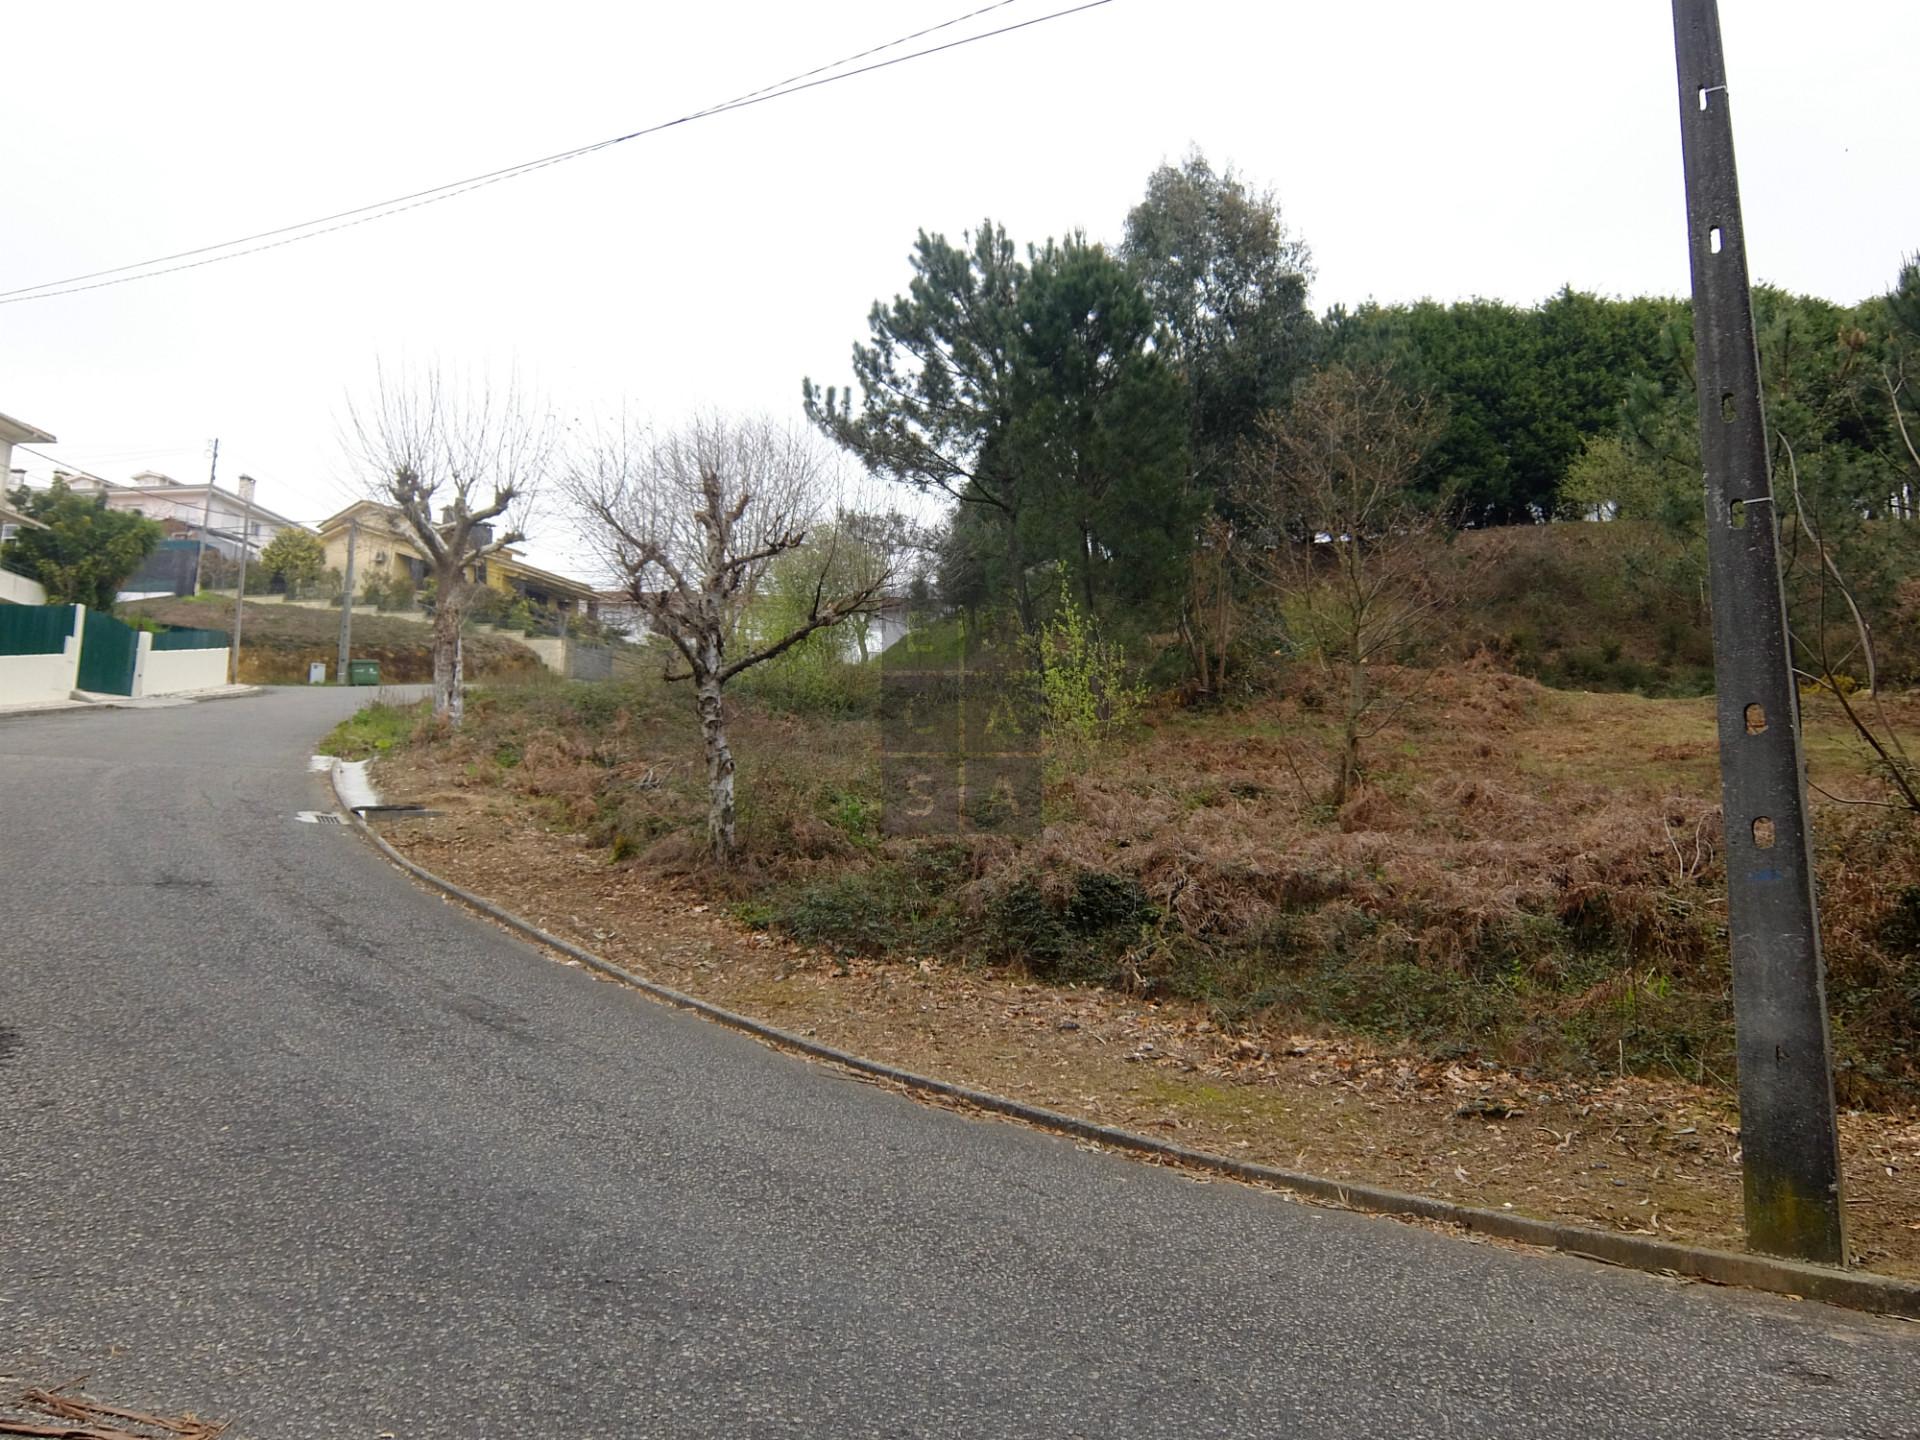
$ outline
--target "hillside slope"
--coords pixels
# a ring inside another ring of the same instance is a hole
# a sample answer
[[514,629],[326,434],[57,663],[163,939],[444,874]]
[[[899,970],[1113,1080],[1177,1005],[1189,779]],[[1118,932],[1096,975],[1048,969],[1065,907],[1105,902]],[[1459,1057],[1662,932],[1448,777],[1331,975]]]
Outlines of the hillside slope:
[[[337,660],[338,612],[268,602],[249,602],[244,609],[240,679],[247,683],[304,683],[310,663],[325,662],[330,676]],[[382,680],[391,683],[422,683],[432,679],[431,632],[417,620],[356,611],[352,623],[352,655],[380,662]],[[537,654],[513,638],[490,631],[469,631],[464,647],[466,673],[475,680],[536,676],[543,668]],[[233,615],[231,601],[182,598],[139,601],[121,608],[128,617],[144,616],[167,625],[231,631]]]

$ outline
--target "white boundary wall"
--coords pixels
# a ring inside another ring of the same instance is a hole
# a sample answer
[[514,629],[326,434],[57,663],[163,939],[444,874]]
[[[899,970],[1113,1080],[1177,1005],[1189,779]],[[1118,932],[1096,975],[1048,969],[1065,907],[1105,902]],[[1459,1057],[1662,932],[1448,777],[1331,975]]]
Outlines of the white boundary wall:
[[174,694],[218,688],[228,684],[229,648],[153,651],[151,633],[142,632],[139,637],[139,651],[136,663],[133,691],[135,697]]
[[532,637],[517,637],[519,642],[536,653],[547,668],[564,678],[568,673],[568,638],[560,636],[537,635]]
[[4,569],[0,569],[0,601],[24,605],[39,606],[47,603],[44,588],[37,582]]
[[0,656],[0,705],[8,706],[37,704],[70,699],[77,683],[85,607],[76,604],[73,609],[73,629],[60,653]]

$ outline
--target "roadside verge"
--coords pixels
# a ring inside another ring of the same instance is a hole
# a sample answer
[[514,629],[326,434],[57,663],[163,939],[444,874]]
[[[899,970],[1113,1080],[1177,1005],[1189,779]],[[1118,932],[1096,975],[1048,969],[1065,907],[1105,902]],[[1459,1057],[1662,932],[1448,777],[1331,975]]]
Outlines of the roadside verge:
[[1769,1257],[1688,1245],[1471,1206],[1368,1184],[1343,1182],[1193,1149],[868,1059],[725,1008],[634,973],[541,928],[477,894],[440,877],[401,854],[357,812],[372,801],[352,782],[342,787],[342,765],[331,770],[339,800],[358,828],[386,859],[421,882],[541,946],[656,999],[787,1050],[929,1096],[1133,1154],[1286,1191],[1319,1202],[1367,1213],[1449,1224],[1471,1232],[1639,1270],[1817,1300],[1854,1309],[1920,1320],[1920,1284],[1866,1271],[1832,1269]]

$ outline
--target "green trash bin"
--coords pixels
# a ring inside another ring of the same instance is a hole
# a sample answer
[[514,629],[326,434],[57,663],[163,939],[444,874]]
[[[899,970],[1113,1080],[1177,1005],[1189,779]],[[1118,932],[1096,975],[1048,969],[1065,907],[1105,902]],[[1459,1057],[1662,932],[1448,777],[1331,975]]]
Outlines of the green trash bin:
[[378,661],[369,659],[351,659],[348,666],[348,683],[355,686],[380,684],[380,670]]

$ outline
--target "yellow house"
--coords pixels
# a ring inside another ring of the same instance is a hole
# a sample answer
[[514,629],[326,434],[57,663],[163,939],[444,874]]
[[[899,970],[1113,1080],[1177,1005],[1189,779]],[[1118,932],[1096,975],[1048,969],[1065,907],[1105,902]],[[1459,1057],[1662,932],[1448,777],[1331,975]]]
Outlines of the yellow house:
[[[370,500],[359,501],[322,521],[318,528],[327,567],[345,574],[350,539],[354,549],[354,588],[358,592],[372,575],[389,582],[405,577],[417,588],[431,576],[432,566],[398,509]],[[506,594],[517,595],[532,604],[564,612],[597,616],[599,596],[593,586],[532,566],[510,547],[494,552],[467,569],[467,577]]]

